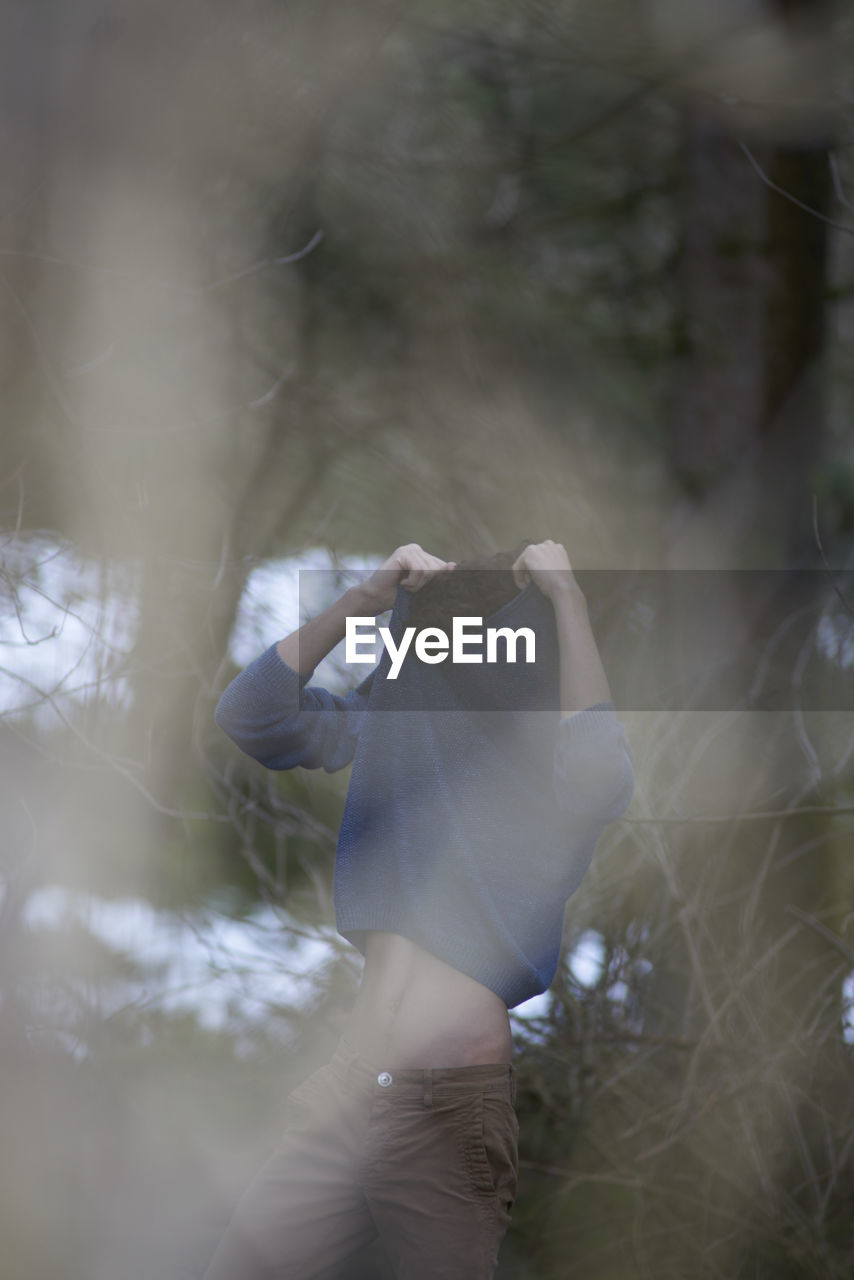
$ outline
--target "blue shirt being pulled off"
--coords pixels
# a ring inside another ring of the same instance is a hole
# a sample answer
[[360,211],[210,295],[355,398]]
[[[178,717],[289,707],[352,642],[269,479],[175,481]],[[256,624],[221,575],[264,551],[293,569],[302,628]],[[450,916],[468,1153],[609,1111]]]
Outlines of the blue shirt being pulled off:
[[[274,644],[231,682],[215,710],[216,722],[242,750],[270,769],[323,768],[331,773],[353,763],[333,873],[337,931],[363,953],[366,930],[399,933],[499,994],[509,1009],[549,988],[558,967],[565,903],[584,878],[603,828],[627,809],[635,786],[631,752],[611,701],[559,717],[559,640],[551,603],[532,582],[501,609],[483,620],[483,627],[530,627],[536,635],[536,662],[526,663],[524,642],[519,643],[515,662],[499,639],[497,661],[478,665],[422,662],[410,648],[396,679],[389,679],[390,659],[387,650],[366,680],[344,697],[315,686],[282,661]],[[400,588],[388,626],[398,645],[409,611],[410,595]]]

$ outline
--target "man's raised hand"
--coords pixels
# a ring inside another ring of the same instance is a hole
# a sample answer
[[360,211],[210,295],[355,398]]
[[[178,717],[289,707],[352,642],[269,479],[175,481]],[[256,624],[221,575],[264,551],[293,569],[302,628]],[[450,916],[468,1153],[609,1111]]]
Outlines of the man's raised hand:
[[399,585],[411,592],[419,591],[428,581],[439,573],[453,570],[456,562],[448,562],[425,551],[419,544],[411,543],[398,548],[367,580],[360,589],[376,613],[381,613],[392,606]]
[[528,545],[514,563],[512,569],[517,586],[524,587],[529,581],[533,580],[542,593],[553,600],[556,596],[571,592],[581,593],[575,581],[567,553],[562,544],[549,540],[540,543]]

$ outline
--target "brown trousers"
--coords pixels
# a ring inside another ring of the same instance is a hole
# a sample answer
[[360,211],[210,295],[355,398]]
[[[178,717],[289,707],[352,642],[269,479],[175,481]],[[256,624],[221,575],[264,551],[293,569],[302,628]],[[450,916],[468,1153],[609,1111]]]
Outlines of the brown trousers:
[[343,1038],[332,1058],[289,1095],[286,1128],[278,1148],[244,1194],[206,1272],[203,1280],[347,1280],[347,1260],[379,1234],[398,1280],[489,1280],[493,1275],[516,1191],[518,1126],[515,1110],[515,1069],[508,1063],[453,1068],[389,1070],[360,1058]]

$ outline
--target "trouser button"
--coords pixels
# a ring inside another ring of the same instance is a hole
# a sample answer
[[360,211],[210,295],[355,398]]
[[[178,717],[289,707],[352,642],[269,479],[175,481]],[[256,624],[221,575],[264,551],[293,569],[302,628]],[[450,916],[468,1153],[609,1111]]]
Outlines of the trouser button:
[[381,1071],[377,1077],[377,1083],[382,1087],[387,1087],[391,1085],[393,1077],[388,1071]]

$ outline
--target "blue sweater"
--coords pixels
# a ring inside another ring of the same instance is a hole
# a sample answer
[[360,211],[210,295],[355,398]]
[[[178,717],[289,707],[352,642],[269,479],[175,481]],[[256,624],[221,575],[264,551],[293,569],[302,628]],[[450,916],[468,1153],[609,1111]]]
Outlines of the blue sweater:
[[[357,688],[342,697],[315,686],[281,660],[274,644],[231,682],[216,707],[216,722],[241,749],[270,769],[320,768],[333,773],[353,762],[333,873],[337,931],[363,953],[366,930],[400,933],[500,995],[509,1009],[548,988],[559,964],[565,902],[584,878],[603,828],[629,806],[634,784],[631,751],[611,701],[559,717],[559,647],[552,603],[531,583],[482,625],[531,627],[536,633],[536,663],[508,662],[501,643],[494,665],[424,664],[410,649],[396,680],[388,679],[389,653]],[[396,643],[406,623],[410,596],[400,588],[389,625]]]

